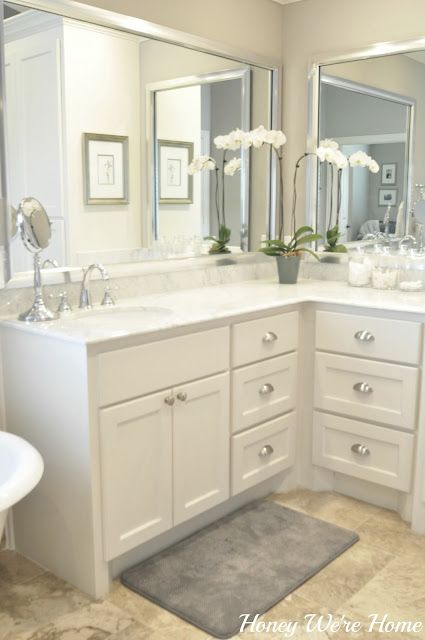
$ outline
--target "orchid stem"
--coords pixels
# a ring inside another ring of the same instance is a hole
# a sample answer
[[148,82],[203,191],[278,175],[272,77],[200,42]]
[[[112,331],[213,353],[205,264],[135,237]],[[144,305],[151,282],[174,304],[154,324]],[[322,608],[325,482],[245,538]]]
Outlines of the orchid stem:
[[225,175],[224,171],[226,160],[226,149],[224,149],[223,152],[222,172],[221,170],[222,177],[222,218],[223,226],[226,227],[225,206]]
[[316,155],[311,152],[306,152],[300,156],[296,162],[293,180],[293,190],[292,213],[292,219],[293,235],[295,235],[296,229],[296,215],[297,193],[297,178],[298,170],[300,167],[303,160],[307,157],[311,155]]
[[220,224],[220,217],[219,196],[219,182],[218,173],[219,169],[216,165],[215,172],[215,199],[216,211],[218,228],[217,229],[217,235],[219,234]]
[[279,154],[278,150],[273,147],[277,157],[279,166],[279,176],[280,180],[279,195],[279,238],[283,241],[284,227],[284,216],[283,193],[283,156]]
[[333,205],[333,190],[334,172],[334,168],[332,163],[328,163],[328,167],[329,166],[331,171],[330,190],[330,207],[329,218],[328,229],[329,231],[332,227]]
[[342,196],[341,189],[342,169],[338,169],[338,173],[337,194],[337,207],[336,222],[336,226],[340,225],[339,224],[340,211],[341,207],[341,202]]

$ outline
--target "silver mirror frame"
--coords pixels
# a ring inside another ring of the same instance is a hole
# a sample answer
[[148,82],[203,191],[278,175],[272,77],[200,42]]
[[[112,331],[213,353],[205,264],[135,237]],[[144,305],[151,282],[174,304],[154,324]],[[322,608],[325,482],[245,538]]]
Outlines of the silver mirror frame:
[[7,184],[6,163],[5,133],[4,118],[5,75],[5,66],[3,57],[4,47],[3,14],[3,0],[0,0],[0,14],[1,18],[0,23],[0,288],[4,287],[11,277],[10,259],[8,250],[10,237],[8,221],[8,211],[6,185]]
[[[310,60],[308,75],[308,117],[307,150],[313,152],[317,143],[319,132],[320,71],[322,66],[340,63],[352,62],[389,55],[393,55],[425,50],[425,37],[404,41],[399,41],[376,43],[368,47],[343,52],[320,54]],[[306,224],[311,225],[315,230],[317,227],[318,204],[317,193],[317,182],[318,178],[317,163],[311,160],[307,164],[306,174],[305,197]],[[406,220],[410,207],[411,193],[412,189],[413,161],[415,106],[412,102],[410,112],[409,135],[409,175],[407,188],[406,209]]]
[[[77,20],[124,31],[202,52],[229,58],[246,65],[253,65],[271,71],[271,86],[269,110],[270,124],[272,128],[280,128],[282,64],[280,60],[256,54],[250,51],[225,45],[221,43],[160,25],[138,18],[99,8],[71,0],[12,0],[15,4]],[[0,289],[8,284],[12,287],[16,278],[11,278],[11,265],[9,251],[9,240],[7,213],[12,203],[7,203],[6,184],[6,159],[4,134],[4,79],[3,0],[0,0],[1,23],[0,28],[0,251],[3,246],[3,272],[0,276]],[[270,167],[270,182],[268,210],[269,214],[268,232],[270,237],[276,233],[278,196],[277,163],[273,154],[271,154]]]

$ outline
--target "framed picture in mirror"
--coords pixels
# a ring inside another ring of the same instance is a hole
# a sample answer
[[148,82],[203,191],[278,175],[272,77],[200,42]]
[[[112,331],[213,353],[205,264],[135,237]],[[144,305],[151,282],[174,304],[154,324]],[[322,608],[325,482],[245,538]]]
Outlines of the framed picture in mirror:
[[191,142],[164,140],[157,140],[157,155],[158,171],[157,173],[159,180],[158,188],[159,192],[159,204],[193,204],[193,178],[188,172],[188,167],[193,158],[193,143]]
[[384,185],[396,185],[396,175],[397,167],[396,163],[386,163],[382,164],[381,173],[381,183]]
[[397,189],[379,189],[379,206],[396,206],[397,202]]
[[128,204],[128,136],[83,133],[84,165],[85,204],[92,205]]

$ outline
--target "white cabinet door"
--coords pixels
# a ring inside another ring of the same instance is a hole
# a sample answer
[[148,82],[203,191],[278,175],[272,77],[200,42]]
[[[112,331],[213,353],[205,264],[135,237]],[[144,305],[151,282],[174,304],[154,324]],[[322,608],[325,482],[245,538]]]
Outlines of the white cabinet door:
[[101,467],[103,512],[104,555],[107,561],[158,535],[172,526],[172,408],[164,402],[169,393],[163,392],[101,410],[100,415]]
[[204,511],[229,498],[229,377],[226,373],[189,384],[174,390],[176,401],[174,408],[174,440],[173,444],[174,498],[174,524],[176,525]]

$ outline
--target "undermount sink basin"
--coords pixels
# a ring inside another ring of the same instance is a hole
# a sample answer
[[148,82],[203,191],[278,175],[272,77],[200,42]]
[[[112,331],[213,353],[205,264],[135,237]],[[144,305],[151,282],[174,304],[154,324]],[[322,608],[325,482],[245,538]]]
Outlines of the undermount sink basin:
[[88,323],[94,322],[99,323],[103,321],[107,322],[112,320],[115,322],[120,320],[124,321],[145,320],[153,320],[157,317],[172,314],[172,310],[163,307],[131,306],[110,306],[98,307],[87,310],[80,310],[75,314],[71,314],[68,318],[75,322]]
[[152,307],[141,305],[140,306],[136,305],[119,305],[115,306],[106,306],[94,308],[87,311],[89,315],[96,315],[112,314],[114,315],[124,313],[136,313],[140,314],[149,313],[171,313],[170,309],[162,307]]

